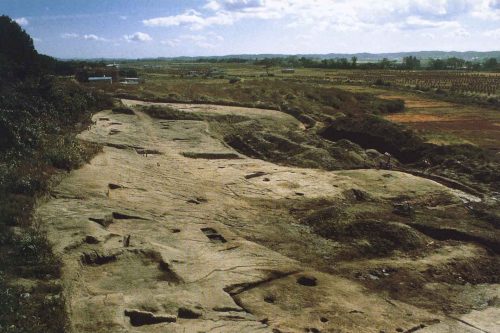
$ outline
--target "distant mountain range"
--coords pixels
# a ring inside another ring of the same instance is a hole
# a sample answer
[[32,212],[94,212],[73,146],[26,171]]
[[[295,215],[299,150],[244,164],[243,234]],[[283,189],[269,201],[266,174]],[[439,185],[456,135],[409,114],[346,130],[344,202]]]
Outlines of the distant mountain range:
[[[231,58],[236,59],[249,60],[271,58],[302,57],[321,60],[325,59],[348,58],[357,57],[359,62],[379,61],[385,58],[393,60],[399,61],[408,56],[415,56],[423,60],[431,58],[436,59],[444,59],[454,57],[470,61],[481,60],[488,58],[495,58],[500,59],[500,51],[479,52],[475,51],[458,52],[456,51],[420,51],[416,52],[377,53],[340,53],[318,54],[241,54],[218,56],[197,56],[189,57],[185,56],[175,57],[164,57],[135,59],[138,60],[166,60],[189,61],[200,59],[226,59]],[[134,59],[102,58],[97,59],[85,59],[97,61],[99,60],[112,61],[125,61]]]
[[452,52],[440,51],[421,51],[417,52],[409,52],[387,53],[367,53],[345,54],[338,54],[334,53],[322,55],[310,55],[308,56],[321,59],[344,58],[349,58],[356,56],[361,61],[377,61],[386,58],[392,60],[400,60],[408,56],[415,56],[421,59],[427,59],[431,58],[436,59],[444,59],[454,57],[466,60],[478,60],[488,58],[500,58],[500,51],[480,52],[472,51],[462,52],[450,51]]
[[454,57],[460,58],[466,60],[479,60],[487,58],[500,58],[500,51],[480,52],[472,51],[462,52],[450,51],[452,52],[442,51],[420,51],[416,52],[379,53],[340,53],[318,54],[298,54],[294,55],[280,54],[247,54],[206,57],[181,57],[169,58],[172,59],[178,59],[215,58],[232,58],[249,59],[280,58],[294,56],[299,58],[302,57],[318,59],[329,59],[357,57],[359,61],[378,61],[384,58],[391,60],[400,60],[407,56],[415,56],[421,59],[427,59],[431,58],[436,59],[444,59]]

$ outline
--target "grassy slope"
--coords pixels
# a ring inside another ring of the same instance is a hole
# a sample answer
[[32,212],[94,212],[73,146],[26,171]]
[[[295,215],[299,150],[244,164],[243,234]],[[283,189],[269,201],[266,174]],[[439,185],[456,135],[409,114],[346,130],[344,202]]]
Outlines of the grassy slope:
[[48,333],[65,331],[65,316],[64,301],[60,296],[60,286],[57,279],[60,273],[60,262],[54,255],[42,229],[32,217],[32,210],[38,199],[48,191],[52,175],[78,167],[87,161],[98,151],[99,147],[82,143],[76,139],[76,134],[89,124],[91,111],[109,105],[111,100],[97,92],[86,89],[72,81],[57,79],[42,64],[48,62],[56,64],[55,60],[39,55],[33,47],[32,39],[14,22],[7,17],[0,16],[0,46],[9,45],[0,49],[0,76],[7,79],[0,82],[0,332]]
[[72,82],[61,82],[55,79],[42,88],[38,85],[29,85],[24,92],[17,87],[14,93],[0,98],[0,122],[5,141],[0,160],[0,325],[8,332],[64,332],[64,301],[59,297],[60,288],[57,282],[60,266],[58,259],[54,257],[43,231],[32,218],[31,212],[38,198],[46,193],[50,185],[49,180],[52,175],[78,167],[87,161],[100,149],[98,146],[86,144],[76,139],[76,134],[90,123],[91,110],[105,106],[108,102],[94,93],[90,93]]

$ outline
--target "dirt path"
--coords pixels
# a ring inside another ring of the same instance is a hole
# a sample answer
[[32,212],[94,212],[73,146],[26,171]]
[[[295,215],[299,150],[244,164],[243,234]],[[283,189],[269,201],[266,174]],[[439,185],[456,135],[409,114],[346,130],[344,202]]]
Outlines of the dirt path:
[[[82,139],[105,144],[104,151],[82,168],[73,172],[54,190],[52,199],[38,208],[37,213],[64,262],[63,281],[72,332],[383,332],[493,332],[500,329],[500,323],[490,320],[500,313],[496,306],[490,306],[465,316],[458,314],[451,317],[393,299],[383,293],[370,290],[359,281],[318,268],[318,251],[312,244],[327,244],[325,240],[309,233],[285,216],[278,203],[299,204],[307,200],[336,200],[345,197],[347,191],[358,189],[377,199],[406,195],[417,198],[432,193],[456,194],[434,182],[398,172],[367,170],[336,172],[286,167],[241,156],[211,136],[206,122],[200,121],[175,121],[155,120],[138,111],[132,116],[105,111],[95,115],[96,125],[80,135]],[[461,257],[485,255],[483,248],[475,246],[473,252],[434,253],[440,263]],[[257,117],[263,115],[264,111],[211,106],[204,111],[226,113],[250,112]],[[266,117],[290,117],[273,110]],[[402,257],[400,265],[411,265],[411,259]],[[374,260],[366,265],[379,265]],[[199,105],[183,108],[203,108]]]

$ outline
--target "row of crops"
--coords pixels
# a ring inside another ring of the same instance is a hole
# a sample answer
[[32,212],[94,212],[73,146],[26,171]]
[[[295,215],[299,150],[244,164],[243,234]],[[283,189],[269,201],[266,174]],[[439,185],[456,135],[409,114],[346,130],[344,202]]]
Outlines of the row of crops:
[[437,89],[448,90],[456,92],[484,94],[489,95],[500,95],[500,73],[477,73],[449,71],[394,71],[382,70],[380,71],[347,71],[326,74],[327,79],[336,83],[344,83],[348,82],[352,83],[369,84],[390,85],[414,88],[417,89]]

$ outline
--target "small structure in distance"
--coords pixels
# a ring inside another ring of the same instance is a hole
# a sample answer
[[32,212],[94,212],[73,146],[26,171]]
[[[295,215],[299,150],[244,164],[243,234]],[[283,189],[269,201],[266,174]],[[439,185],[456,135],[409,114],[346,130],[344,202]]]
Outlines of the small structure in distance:
[[107,76],[103,75],[104,76],[94,76],[88,77],[88,82],[93,83],[107,83],[111,84],[113,83],[113,79],[111,76]]
[[126,78],[122,78],[120,81],[121,84],[130,85],[136,85],[144,82],[144,80],[140,78],[136,77],[124,77]]
[[293,68],[283,68],[282,71],[283,74],[291,74],[295,73],[295,69]]

